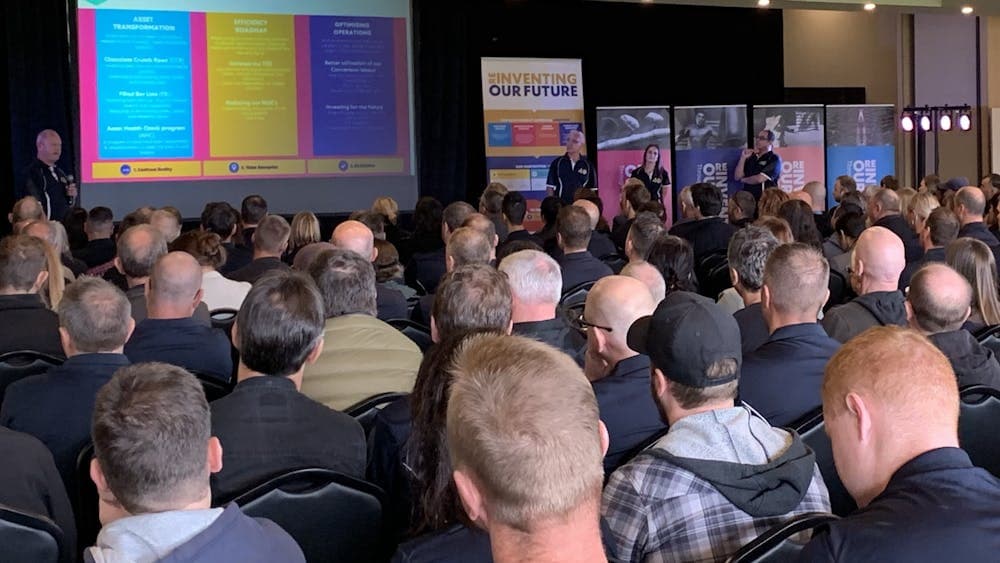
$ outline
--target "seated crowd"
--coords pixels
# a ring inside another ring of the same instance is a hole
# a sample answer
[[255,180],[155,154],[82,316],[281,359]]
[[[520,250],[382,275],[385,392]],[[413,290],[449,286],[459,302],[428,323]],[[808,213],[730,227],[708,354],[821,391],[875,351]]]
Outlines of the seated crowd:
[[[393,199],[384,197],[324,233],[315,214],[301,211],[288,222],[256,194],[246,197],[238,210],[227,202],[206,203],[196,228],[185,230],[176,208],[140,208],[116,222],[109,208],[71,209],[65,221],[48,221],[33,197],[18,200],[9,216],[15,231],[0,244],[0,354],[33,353],[53,367],[0,387],[0,505],[49,519],[59,528],[68,550],[85,561],[306,561],[309,552],[293,531],[247,513],[233,500],[278,476],[310,467],[329,470],[380,490],[384,523],[379,557],[403,562],[610,561],[722,561],[788,519],[836,510],[836,492],[843,487],[859,508],[790,537],[802,561],[989,560],[1000,546],[1000,479],[974,464],[959,442],[960,389],[977,384],[1000,390],[1000,364],[988,337],[1000,323],[1000,175],[970,187],[965,179],[924,178],[920,190],[899,189],[894,180],[860,190],[851,176],[838,177],[830,210],[824,184],[812,181],[799,191],[725,194],[713,184],[697,183],[679,192],[680,219],[671,226],[640,180],[624,183],[616,217],[590,189],[580,189],[572,205],[552,196],[539,203],[544,226],[532,233],[525,224],[531,201],[495,182],[485,189],[477,205],[420,198],[408,226]],[[833,460],[798,431],[820,412]],[[367,399],[385,395],[384,405],[359,417]],[[89,512],[82,492],[96,487],[97,505]]]

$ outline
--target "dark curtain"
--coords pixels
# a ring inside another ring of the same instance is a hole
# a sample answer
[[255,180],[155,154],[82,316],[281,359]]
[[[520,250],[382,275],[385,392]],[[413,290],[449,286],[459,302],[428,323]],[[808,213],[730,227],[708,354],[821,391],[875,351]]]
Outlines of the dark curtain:
[[76,107],[75,80],[70,59],[75,56],[75,44],[71,44],[68,34],[69,11],[73,9],[65,0],[33,0],[0,3],[0,18],[3,22],[5,56],[0,58],[6,67],[8,87],[4,94],[9,110],[4,122],[0,122],[0,136],[9,142],[5,150],[0,150],[7,162],[0,161],[7,173],[0,209],[9,210],[13,202],[14,186],[21,181],[21,172],[35,157],[35,138],[38,132],[47,128],[56,130],[62,138],[63,146],[59,167],[78,176],[76,169]]

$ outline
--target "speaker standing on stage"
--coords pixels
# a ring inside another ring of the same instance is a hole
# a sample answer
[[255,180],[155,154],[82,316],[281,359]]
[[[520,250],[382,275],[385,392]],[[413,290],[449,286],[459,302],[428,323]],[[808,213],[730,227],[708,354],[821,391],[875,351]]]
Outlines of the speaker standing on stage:
[[34,162],[25,170],[23,183],[15,196],[19,199],[29,195],[34,196],[42,205],[48,219],[60,221],[68,209],[76,204],[77,187],[72,175],[68,175],[55,164],[61,156],[62,142],[59,134],[50,128],[39,133],[36,139],[37,156]]
[[547,195],[556,195],[566,204],[572,204],[575,191],[580,187],[593,188],[596,175],[592,165],[581,152],[585,144],[585,137],[582,131],[576,130],[569,133],[566,139],[566,154],[553,160],[550,166],[546,183]]
[[663,202],[663,195],[669,193],[671,182],[669,174],[661,165],[659,145],[651,144],[645,148],[643,162],[632,171],[631,177],[641,180],[645,185],[650,194],[652,200],[658,202]]
[[777,186],[777,182],[782,170],[782,165],[780,157],[772,151],[775,135],[773,131],[765,129],[760,131],[756,136],[753,149],[744,149],[739,161],[734,170],[734,180],[743,182],[745,189],[754,195],[755,199],[759,200],[764,189]]

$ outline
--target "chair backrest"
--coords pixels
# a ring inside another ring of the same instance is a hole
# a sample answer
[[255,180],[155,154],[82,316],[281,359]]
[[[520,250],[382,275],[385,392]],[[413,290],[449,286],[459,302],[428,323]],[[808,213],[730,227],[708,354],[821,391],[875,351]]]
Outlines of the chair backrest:
[[559,304],[560,307],[564,309],[585,303],[588,294],[596,282],[596,280],[579,284],[563,292]]
[[385,322],[400,331],[414,342],[423,353],[432,345],[430,328],[426,326],[408,319],[392,319]]
[[77,457],[76,472],[76,491],[69,491],[74,510],[78,545],[83,547],[94,545],[101,526],[99,519],[99,501],[96,486],[90,478],[90,469],[91,461],[94,457],[94,444],[87,444],[80,452]]
[[230,308],[212,309],[209,314],[213,328],[221,329],[231,336],[231,328],[235,322],[238,312],[238,310]]
[[727,563],[758,563],[794,561],[805,545],[791,538],[799,533],[816,528],[838,518],[835,514],[812,512],[797,515],[786,521],[768,530],[741,548],[727,559]]
[[380,409],[399,399],[408,395],[407,393],[399,392],[383,392],[367,398],[345,409],[344,412],[357,420],[364,430],[366,437],[370,432],[376,415]]
[[62,531],[54,522],[43,516],[26,513],[4,505],[0,505],[0,563],[68,563],[73,561],[72,548],[65,543]]
[[846,279],[840,271],[830,269],[828,287],[830,293],[827,302],[822,310],[826,311],[835,306],[845,303],[849,294],[849,285]]
[[628,262],[628,259],[616,253],[600,257],[600,260],[610,267],[615,275],[618,275]]
[[65,359],[38,352],[26,350],[8,352],[0,355],[0,402],[1,404],[6,389],[10,384],[30,376],[44,373],[52,367],[61,365]]
[[959,425],[959,444],[968,454],[973,464],[987,470],[995,476],[1000,476],[1000,441],[996,433],[1000,425],[1000,391],[984,385],[974,385],[961,389],[961,395]]
[[982,328],[974,332],[973,335],[982,346],[992,351],[996,355],[1000,356],[1000,325],[990,325]]
[[226,396],[231,393],[235,385],[234,377],[228,381],[223,381],[214,376],[202,373],[192,370],[187,370],[191,373],[198,379],[202,386],[206,396],[206,400],[210,402]]
[[731,281],[728,270],[728,261],[726,251],[711,253],[701,258],[695,267],[695,272],[699,287],[699,293],[712,299],[716,299],[721,292],[731,286]]
[[290,534],[303,550],[307,561],[343,562],[380,561],[386,558],[389,547],[383,536],[383,492],[374,485],[325,469],[301,469],[273,478],[234,499],[246,515],[270,519]]
[[857,509],[857,505],[843,484],[836,470],[833,457],[831,440],[825,431],[822,409],[819,408],[805,416],[791,426],[800,436],[805,444],[812,449],[816,457],[816,461],[828,490],[833,514],[844,516]]

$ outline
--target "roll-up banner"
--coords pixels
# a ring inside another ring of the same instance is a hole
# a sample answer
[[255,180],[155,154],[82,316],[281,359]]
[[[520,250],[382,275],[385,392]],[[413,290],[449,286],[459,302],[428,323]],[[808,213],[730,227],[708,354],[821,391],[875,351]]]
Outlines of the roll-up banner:
[[[669,106],[641,106],[637,107],[597,107],[597,165],[599,194],[603,202],[604,217],[610,222],[620,210],[619,203],[621,187],[636,168],[642,166],[646,149],[653,145],[658,148],[661,166],[667,171],[667,177],[661,180],[672,179],[671,160],[671,135]],[[665,207],[668,226],[673,222],[672,194],[665,190],[661,190],[661,202]]]
[[780,105],[754,106],[753,111],[754,132],[769,130],[776,134],[772,149],[782,160],[782,169],[778,179],[778,187],[787,192],[799,190],[810,181],[825,181],[824,119],[823,105]]
[[895,139],[896,113],[893,105],[827,105],[826,110],[827,134],[826,138],[828,205],[833,205],[832,187],[837,177],[843,175],[852,176],[861,190],[872,185],[878,187],[881,177],[895,174]]
[[487,175],[489,182],[501,182],[511,190],[521,191],[528,201],[528,215],[524,224],[530,231],[540,227],[540,204],[546,193],[546,183],[549,166],[554,158],[564,154],[567,134],[576,130],[584,131],[584,106],[580,59],[481,58]]
[[685,187],[698,182],[708,182],[721,187],[724,197],[723,210],[730,194],[742,189],[743,183],[733,180],[733,172],[743,149],[747,148],[747,105],[728,105],[724,106],[690,106],[674,108],[675,181],[673,185],[676,194]]

